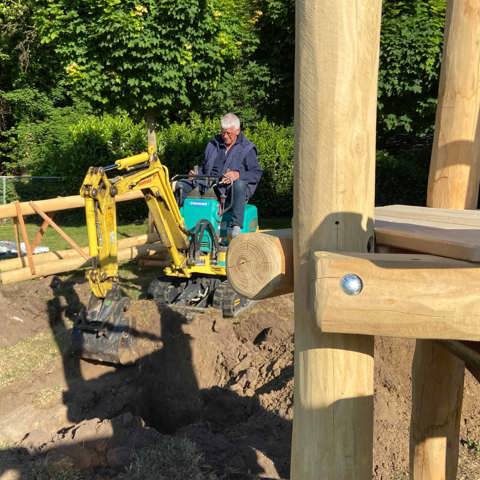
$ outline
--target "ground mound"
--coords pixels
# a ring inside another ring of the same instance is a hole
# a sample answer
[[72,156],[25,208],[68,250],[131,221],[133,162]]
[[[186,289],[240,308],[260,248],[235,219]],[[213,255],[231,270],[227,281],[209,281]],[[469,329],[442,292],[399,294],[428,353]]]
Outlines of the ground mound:
[[[293,407],[293,303],[290,295],[258,303],[232,322],[212,310],[192,317],[168,308],[158,308],[151,300],[134,301],[128,313],[135,319],[140,358],[130,367],[117,368],[82,361],[69,353],[69,328],[88,298],[88,286],[74,278],[68,279],[46,279],[1,289],[6,326],[2,332],[0,366],[0,479],[53,478],[121,479],[126,478],[211,479],[288,478]],[[414,341],[376,338],[375,382],[375,479],[407,479],[408,461],[408,434],[411,391],[410,372]],[[480,436],[480,413],[477,408],[479,388],[471,376],[467,375],[462,427],[460,478],[478,479],[478,456],[475,452]],[[31,302],[29,292],[33,291],[36,299]]]

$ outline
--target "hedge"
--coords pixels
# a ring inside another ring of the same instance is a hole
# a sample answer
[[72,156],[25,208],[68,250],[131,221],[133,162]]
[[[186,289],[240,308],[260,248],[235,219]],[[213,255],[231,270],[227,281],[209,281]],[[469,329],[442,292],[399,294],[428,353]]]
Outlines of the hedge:
[[[46,120],[34,122],[21,122],[17,128],[8,166],[10,172],[34,175],[48,175],[65,177],[63,182],[41,184],[46,188],[39,188],[39,184],[18,184],[12,193],[12,197],[23,199],[40,198],[76,194],[89,166],[110,164],[116,159],[137,153],[145,149],[145,129],[143,125],[134,122],[125,114],[95,116],[90,114],[79,114],[69,109],[57,108]],[[281,126],[263,120],[247,127],[244,134],[257,145],[260,163],[265,173],[252,201],[258,206],[261,216],[288,216],[292,214],[294,137],[293,127]],[[424,204],[425,196],[428,160],[430,145],[417,149],[381,149],[377,155],[377,204],[399,203]],[[206,142],[218,131],[218,119],[203,119],[194,114],[188,121],[159,129],[157,135],[160,154],[171,175],[187,172],[193,165],[201,163]],[[130,218],[146,214],[143,205],[129,210]]]

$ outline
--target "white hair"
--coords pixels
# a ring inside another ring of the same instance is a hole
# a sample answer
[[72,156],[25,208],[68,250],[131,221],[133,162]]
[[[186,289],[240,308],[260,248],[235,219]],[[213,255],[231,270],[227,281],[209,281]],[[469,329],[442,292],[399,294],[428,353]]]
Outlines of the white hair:
[[240,129],[240,119],[233,113],[226,113],[221,119],[221,128],[224,129],[232,128],[236,129]]

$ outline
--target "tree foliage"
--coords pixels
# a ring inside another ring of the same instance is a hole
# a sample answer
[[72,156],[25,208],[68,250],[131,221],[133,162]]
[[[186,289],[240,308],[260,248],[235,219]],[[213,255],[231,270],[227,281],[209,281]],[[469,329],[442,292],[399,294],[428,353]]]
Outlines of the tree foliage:
[[379,125],[381,134],[392,133],[410,133],[421,136],[432,130],[435,113],[440,65],[443,43],[443,35],[446,5],[446,0],[388,0],[384,2],[382,24],[379,82]]
[[37,0],[34,18],[42,44],[52,45],[61,63],[63,76],[62,83],[70,92],[101,108],[122,107],[133,115],[152,112],[165,119],[175,117],[180,118],[193,109],[220,84],[224,75],[244,56],[248,56],[256,46],[249,19],[250,11],[247,1],[219,0],[73,0]]

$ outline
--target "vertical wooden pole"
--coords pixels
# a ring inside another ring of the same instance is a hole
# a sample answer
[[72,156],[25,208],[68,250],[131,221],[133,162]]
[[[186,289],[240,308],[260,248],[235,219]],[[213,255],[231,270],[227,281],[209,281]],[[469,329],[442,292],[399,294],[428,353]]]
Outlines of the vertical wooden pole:
[[446,22],[444,51],[442,63],[435,133],[430,170],[428,187],[427,206],[440,208],[461,209],[477,209],[479,177],[480,141],[479,129],[480,85],[480,72],[478,67],[480,60],[480,3],[469,0],[449,0]]
[[[480,141],[479,128],[480,82],[480,3],[469,0],[449,0],[446,23],[444,52],[441,73],[435,135],[429,177],[427,205],[431,207],[459,209],[473,209],[477,207],[479,176]],[[459,426],[463,396],[464,364],[438,343],[427,341],[417,341],[412,374],[413,387],[410,455],[411,477],[417,480],[451,480],[456,479],[459,442]]]
[[17,252],[17,256],[21,261],[22,266],[24,267],[25,265],[25,261],[21,251],[21,243],[19,226],[19,222],[17,217],[13,217],[13,224],[14,234]]
[[314,309],[314,268],[312,253],[319,250],[344,250],[365,252],[371,246],[373,229],[376,104],[381,0],[297,0],[296,23],[296,61],[295,106],[296,146],[294,211],[295,310],[295,385],[291,475],[292,480],[313,480],[372,479],[373,423],[373,338],[367,336],[323,334],[318,330]]
[[20,228],[21,233],[24,241],[27,254],[27,259],[31,274],[34,275],[35,273],[35,268],[33,258],[32,251],[25,224],[19,201],[15,201],[15,205],[17,212],[17,216]]

